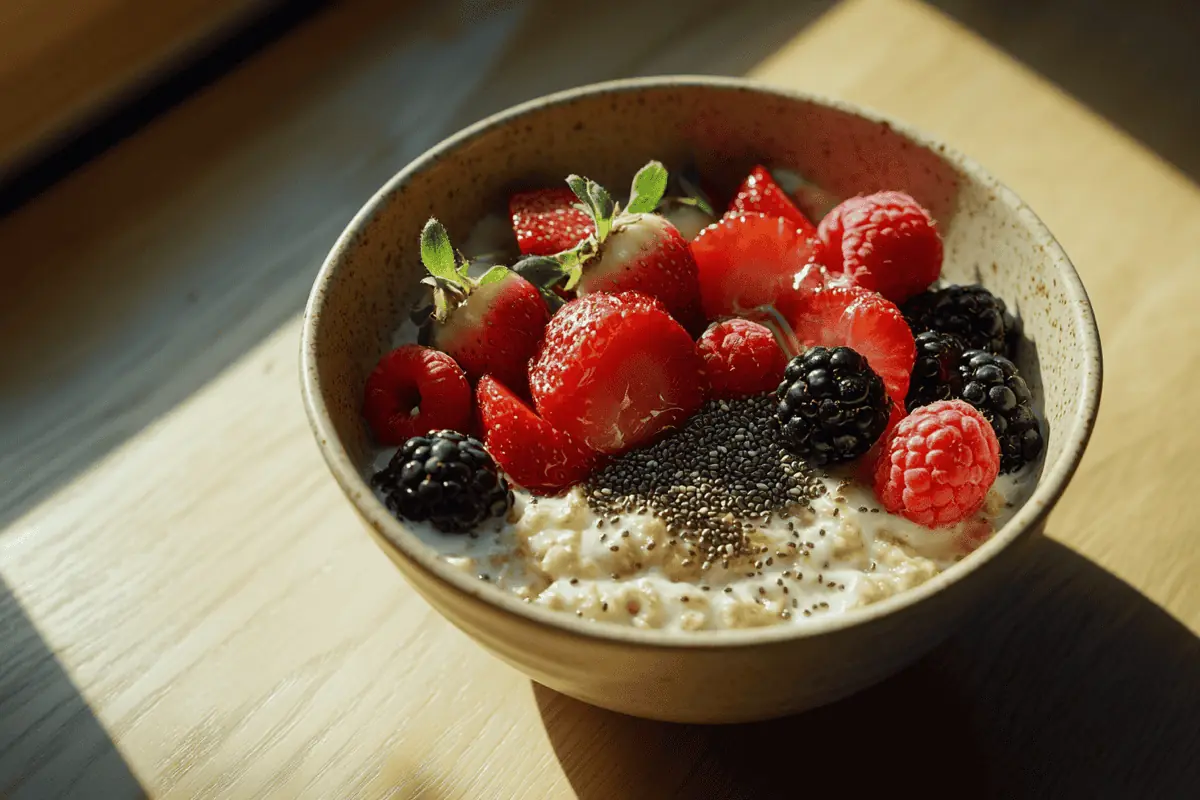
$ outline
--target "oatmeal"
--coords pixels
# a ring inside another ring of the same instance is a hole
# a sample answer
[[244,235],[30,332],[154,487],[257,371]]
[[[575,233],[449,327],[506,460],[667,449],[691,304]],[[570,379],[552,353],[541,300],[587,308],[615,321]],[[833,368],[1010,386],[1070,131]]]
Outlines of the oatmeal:
[[417,522],[408,527],[463,572],[488,580],[530,602],[587,619],[645,628],[696,630],[792,624],[874,603],[920,585],[970,553],[981,529],[989,532],[1005,523],[1028,486],[1018,477],[1004,476],[992,487],[987,505],[974,517],[956,526],[935,531],[881,511],[869,490],[826,477],[826,493],[812,502],[812,509],[794,519],[779,518],[757,531],[767,551],[704,570],[695,562],[685,568],[686,546],[668,533],[665,522],[649,514],[599,515],[591,509],[580,486],[561,497],[536,498],[520,492],[508,520],[466,536],[449,535]]

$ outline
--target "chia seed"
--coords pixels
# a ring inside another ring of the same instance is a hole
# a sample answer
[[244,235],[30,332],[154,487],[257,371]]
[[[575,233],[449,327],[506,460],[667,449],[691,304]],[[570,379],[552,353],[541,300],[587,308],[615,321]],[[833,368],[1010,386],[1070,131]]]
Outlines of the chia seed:
[[590,506],[598,514],[609,515],[612,525],[619,521],[613,515],[634,507],[661,519],[672,534],[683,540],[698,561],[724,561],[751,556],[760,550],[750,539],[757,526],[773,513],[782,517],[806,507],[825,490],[819,473],[784,450],[775,417],[775,402],[770,394],[737,400],[709,402],[679,430],[647,447],[633,450],[612,460],[588,480],[586,495]]

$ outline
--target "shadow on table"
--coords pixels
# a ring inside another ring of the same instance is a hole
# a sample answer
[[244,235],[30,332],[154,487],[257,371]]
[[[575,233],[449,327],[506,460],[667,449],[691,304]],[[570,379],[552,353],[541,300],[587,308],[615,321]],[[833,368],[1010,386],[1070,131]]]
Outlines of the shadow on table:
[[1196,54],[1196,42],[1200,40],[1200,3],[1189,0],[1029,0],[925,0],[1053,82],[1200,183],[1200,90],[1200,59]]
[[870,787],[913,788],[926,797],[1191,797],[1200,784],[1200,640],[1152,602],[1109,573],[1054,541],[1042,540],[1032,545],[1029,569],[964,631],[912,668],[857,696],[801,715],[768,722],[725,726],[678,725],[640,720],[592,707],[535,684],[533,689],[548,733],[570,784],[583,800],[613,797],[784,798]]
[[0,796],[10,800],[46,800],[69,797],[123,800],[147,796],[81,694],[27,616],[6,584],[0,579]]
[[[0,361],[0,473],[15,479],[0,482],[0,527],[10,523],[200,389],[302,310],[320,262],[353,214],[395,171],[456,129],[510,105],[574,85],[633,75],[672,72],[744,72],[834,4],[834,0],[724,2],[703,0],[647,6],[627,0],[582,5],[567,16],[553,0],[469,0],[443,5],[373,0],[338,5],[307,0],[296,5],[324,9],[309,21],[297,12],[276,23],[281,38],[258,54],[248,51],[271,40],[271,29],[245,35],[160,93],[157,104],[139,105],[88,142],[90,156],[111,149],[64,179],[62,162],[0,194],[0,213],[16,198],[26,203],[1,220],[0,328],[10,340],[38,343],[8,350]],[[180,93],[206,87],[184,101]]]

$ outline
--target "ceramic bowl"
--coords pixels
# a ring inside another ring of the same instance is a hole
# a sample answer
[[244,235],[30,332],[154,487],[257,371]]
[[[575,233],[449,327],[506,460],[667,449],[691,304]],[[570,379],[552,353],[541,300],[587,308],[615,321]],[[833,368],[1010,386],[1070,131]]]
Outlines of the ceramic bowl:
[[[302,389],[311,425],[330,470],[375,540],[414,588],[438,611],[492,653],[541,684],[586,702],[633,715],[672,721],[734,722],[782,716],[833,701],[882,680],[929,651],[968,619],[973,608],[1015,571],[1075,471],[1091,432],[1101,392],[1101,351],[1093,314],[1079,277],[1049,230],[1019,198],[966,156],[886,118],[843,103],[735,79],[672,77],[611,82],[547,96],[485,119],[438,144],[389,180],[348,225],[319,271],[305,314],[302,337]],[[557,184],[574,171],[611,186],[625,186],[636,169],[654,157],[669,165],[692,161],[719,186],[731,189],[755,162],[791,167],[841,197],[891,188],[907,190],[934,213],[945,239],[945,277],[954,282],[981,282],[1007,300],[1023,320],[1025,340],[1017,357],[1047,424],[1047,444],[1035,492],[1011,520],[972,556],[913,590],[841,615],[765,628],[694,632],[650,631],[597,623],[532,605],[445,564],[385,509],[367,485],[373,445],[360,412],[365,377],[390,344],[390,333],[403,319],[422,271],[417,252],[418,231],[434,215],[454,231],[467,231],[484,213],[504,208],[507,195],[517,188]]]

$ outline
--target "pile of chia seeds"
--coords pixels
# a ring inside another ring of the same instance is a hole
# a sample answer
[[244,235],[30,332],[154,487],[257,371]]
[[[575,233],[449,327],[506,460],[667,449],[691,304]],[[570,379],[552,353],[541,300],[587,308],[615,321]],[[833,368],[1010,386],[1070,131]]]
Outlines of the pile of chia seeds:
[[730,401],[710,401],[678,431],[649,446],[623,454],[592,475],[584,488],[590,507],[601,516],[625,513],[651,513],[665,521],[669,533],[687,545],[689,558],[698,560],[705,570],[717,562],[728,568],[731,560],[756,554],[760,549],[751,542],[752,530],[769,524],[773,515],[792,515],[826,491],[819,473],[783,448],[775,415],[775,402],[771,394]]

